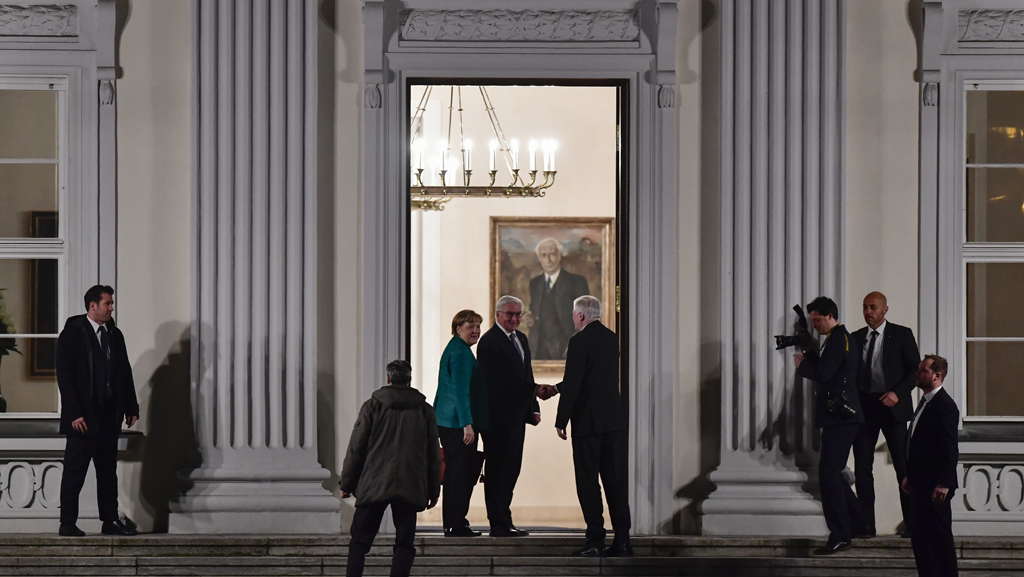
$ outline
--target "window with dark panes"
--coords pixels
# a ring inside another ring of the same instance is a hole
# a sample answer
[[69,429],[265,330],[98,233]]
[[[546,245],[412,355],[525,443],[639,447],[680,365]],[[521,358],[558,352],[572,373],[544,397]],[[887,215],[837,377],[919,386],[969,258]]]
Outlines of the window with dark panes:
[[66,205],[66,109],[67,81],[63,78],[0,76],[0,242],[0,397],[0,407],[8,413],[52,413],[57,411],[59,402],[55,373],[56,338],[66,309],[63,299],[66,268],[65,224],[62,218]]

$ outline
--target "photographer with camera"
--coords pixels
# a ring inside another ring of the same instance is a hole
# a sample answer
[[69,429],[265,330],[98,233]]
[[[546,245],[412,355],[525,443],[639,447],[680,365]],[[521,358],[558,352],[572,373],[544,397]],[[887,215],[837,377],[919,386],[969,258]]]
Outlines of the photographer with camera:
[[851,548],[852,527],[863,527],[862,512],[856,496],[844,477],[843,472],[860,425],[864,422],[857,391],[857,375],[859,354],[857,344],[843,325],[838,322],[838,306],[830,299],[821,295],[806,306],[813,329],[824,338],[819,348],[802,346],[804,353],[793,355],[798,375],[815,382],[815,426],[822,428],[819,461],[819,481],[823,511],[830,535],[825,546],[815,550],[816,555],[829,555]]

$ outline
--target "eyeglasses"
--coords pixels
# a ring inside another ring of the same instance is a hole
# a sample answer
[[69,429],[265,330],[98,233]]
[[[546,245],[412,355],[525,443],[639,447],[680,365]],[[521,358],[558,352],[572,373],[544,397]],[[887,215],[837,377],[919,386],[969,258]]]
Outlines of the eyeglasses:
[[515,317],[516,318],[522,318],[522,317],[524,313],[522,312],[516,312],[498,311],[502,314],[504,314],[511,318]]

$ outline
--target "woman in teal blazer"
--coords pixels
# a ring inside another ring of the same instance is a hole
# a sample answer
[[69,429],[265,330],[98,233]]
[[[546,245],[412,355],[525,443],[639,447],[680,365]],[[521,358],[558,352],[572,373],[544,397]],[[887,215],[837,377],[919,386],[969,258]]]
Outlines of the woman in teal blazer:
[[475,464],[477,449],[477,432],[487,427],[487,402],[482,371],[470,347],[479,340],[482,317],[472,310],[463,310],[456,314],[452,322],[452,337],[441,356],[438,384],[434,405],[441,444],[444,450],[445,470],[443,484],[442,512],[445,536],[460,537],[480,536],[479,532],[471,530],[466,517],[473,488],[479,469]]

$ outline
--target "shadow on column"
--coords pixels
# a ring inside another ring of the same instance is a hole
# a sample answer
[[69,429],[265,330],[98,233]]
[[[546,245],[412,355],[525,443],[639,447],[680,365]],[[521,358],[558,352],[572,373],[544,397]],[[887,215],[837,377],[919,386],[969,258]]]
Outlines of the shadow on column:
[[[172,497],[185,489],[186,484],[179,476],[179,472],[186,472],[200,461],[194,430],[195,424],[190,396],[191,339],[189,326],[185,323],[167,322],[157,330],[157,349],[144,353],[137,364],[141,366],[157,366],[148,382],[149,393],[148,412],[145,416],[147,434],[142,456],[141,487],[143,506],[153,519],[153,533],[166,533],[168,529],[168,505]],[[158,358],[165,351],[171,351],[162,359]]]

